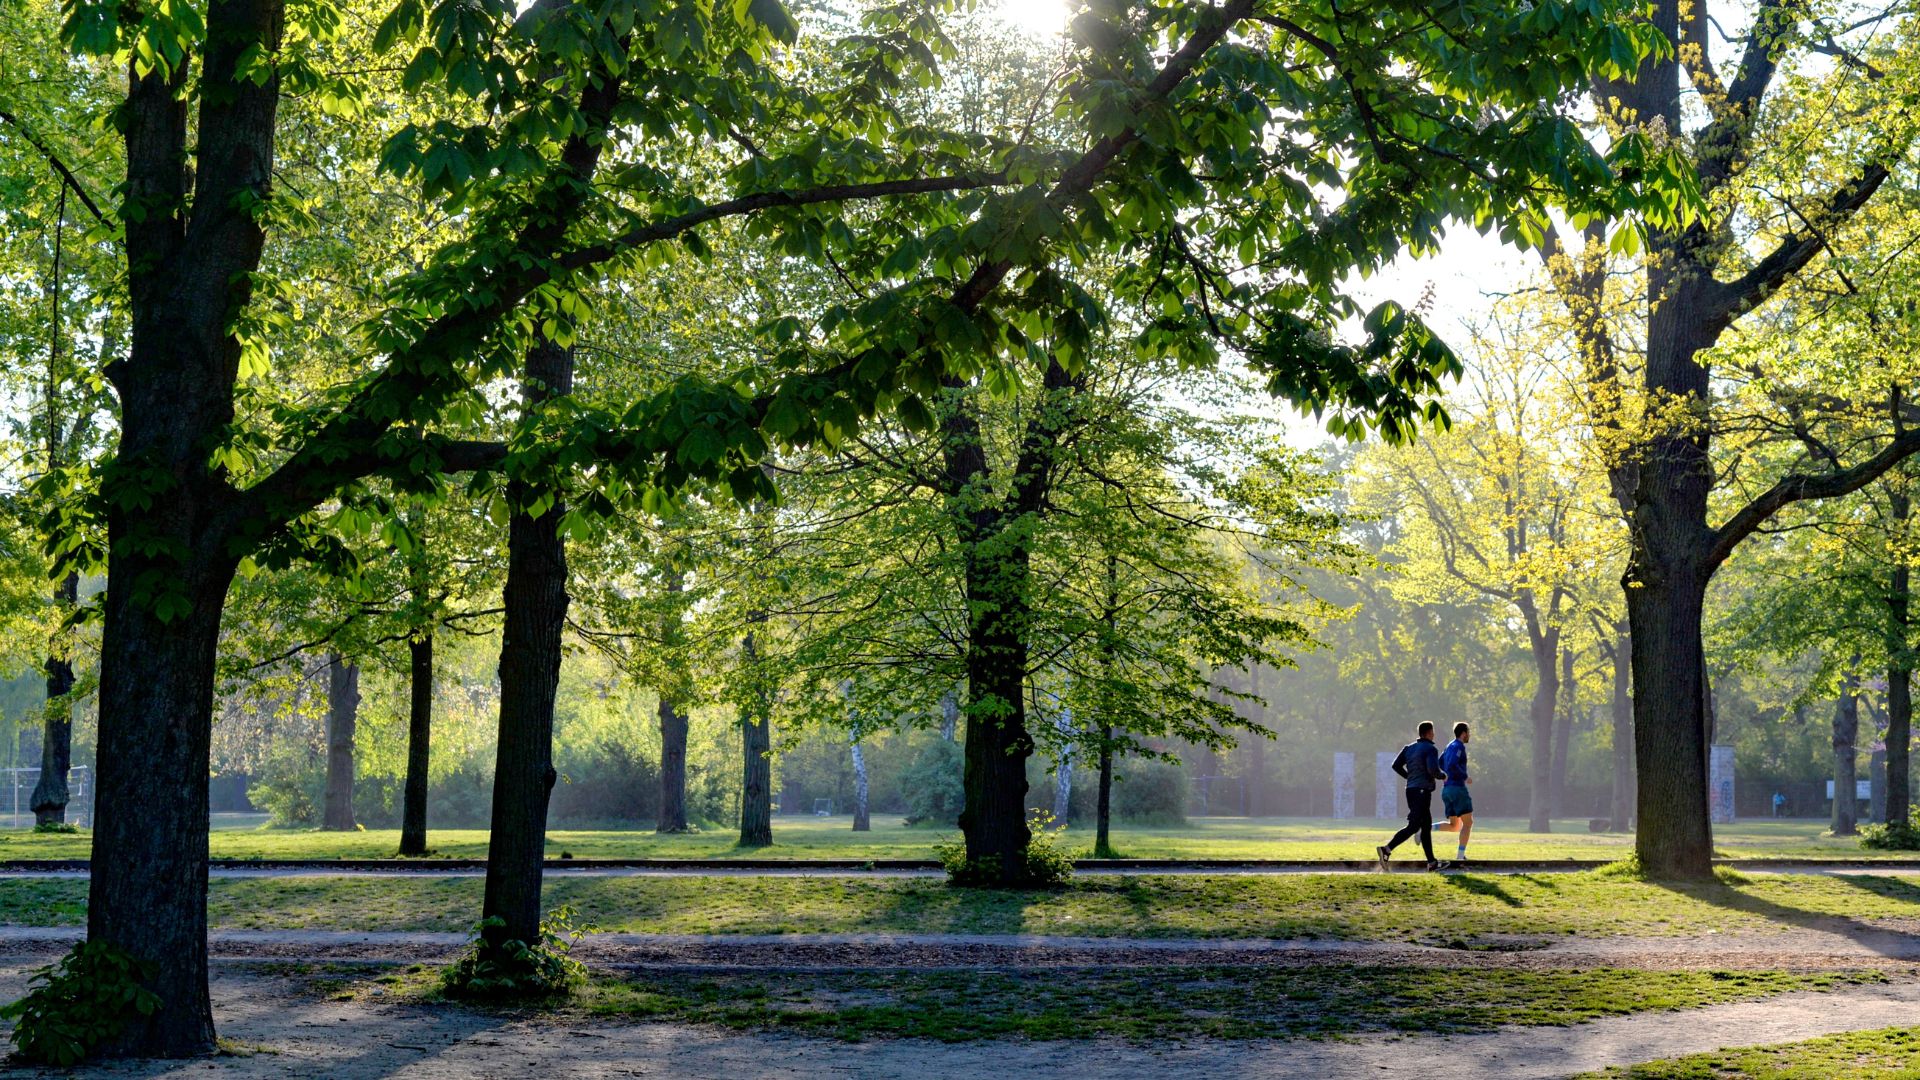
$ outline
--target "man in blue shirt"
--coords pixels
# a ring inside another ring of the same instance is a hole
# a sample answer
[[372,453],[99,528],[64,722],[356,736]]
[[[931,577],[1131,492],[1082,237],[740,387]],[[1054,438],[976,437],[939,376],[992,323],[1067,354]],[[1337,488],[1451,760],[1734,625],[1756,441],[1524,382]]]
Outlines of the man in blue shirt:
[[1381,871],[1386,871],[1392,851],[1400,844],[1417,833],[1426,857],[1428,870],[1444,869],[1444,865],[1435,858],[1432,846],[1432,798],[1434,791],[1446,778],[1439,761],[1439,754],[1433,742],[1434,724],[1423,720],[1418,726],[1418,739],[1403,748],[1392,764],[1393,771],[1407,780],[1406,794],[1409,810],[1407,823],[1386,845],[1376,848],[1377,864]]
[[1467,744],[1470,740],[1470,728],[1465,722],[1455,724],[1453,731],[1455,738],[1440,754],[1439,760],[1446,777],[1441,792],[1444,812],[1449,819],[1435,826],[1435,831],[1458,833],[1455,865],[1464,865],[1473,821],[1473,806],[1468,787],[1471,782],[1467,766]]

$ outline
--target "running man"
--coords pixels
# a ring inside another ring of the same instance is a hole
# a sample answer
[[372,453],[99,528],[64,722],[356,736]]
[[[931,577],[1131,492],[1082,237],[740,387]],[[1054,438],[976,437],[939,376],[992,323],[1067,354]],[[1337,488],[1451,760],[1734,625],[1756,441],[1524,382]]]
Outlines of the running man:
[[1435,789],[1445,778],[1433,740],[1434,724],[1423,720],[1418,727],[1418,739],[1403,748],[1392,764],[1392,770],[1407,780],[1406,796],[1409,809],[1407,824],[1383,846],[1376,848],[1377,864],[1381,871],[1386,872],[1393,849],[1417,832],[1426,857],[1426,868],[1431,871],[1443,869],[1445,865],[1435,858],[1432,845],[1432,797]]
[[1470,726],[1462,721],[1453,727],[1454,739],[1440,754],[1439,760],[1446,777],[1441,791],[1443,808],[1448,820],[1435,826],[1435,831],[1458,833],[1455,866],[1464,866],[1473,822],[1473,806],[1468,786],[1471,782],[1467,765],[1467,744],[1470,740]]

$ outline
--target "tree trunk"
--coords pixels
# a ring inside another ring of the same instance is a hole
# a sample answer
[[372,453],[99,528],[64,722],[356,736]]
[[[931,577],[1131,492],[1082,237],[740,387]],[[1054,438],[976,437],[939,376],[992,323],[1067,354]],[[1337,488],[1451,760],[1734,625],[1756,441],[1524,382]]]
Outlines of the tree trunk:
[[1112,728],[1111,723],[1103,723],[1101,731],[1102,739],[1099,755],[1099,773],[1096,806],[1096,838],[1094,853],[1096,857],[1111,857],[1112,851],[1110,843],[1111,795],[1113,777]]
[[323,829],[330,831],[353,831],[356,826],[352,804],[355,769],[354,749],[358,706],[360,702],[358,666],[336,653],[328,656],[328,693],[326,777],[324,799]]
[[1626,589],[1630,626],[1635,761],[1638,781],[1636,852],[1646,874],[1663,878],[1701,879],[1711,876],[1711,833],[1708,813],[1704,705],[1704,659],[1701,634],[1705,581],[1686,574],[1684,565],[1673,576],[1645,574],[1639,586]]
[[1025,811],[1027,790],[1026,766],[1034,746],[1024,720],[1024,684],[1028,652],[1023,631],[1028,554],[1023,546],[992,547],[972,545],[967,560],[967,592],[970,627],[966,646],[969,680],[963,779],[965,800],[959,819],[969,860],[985,874],[1011,884],[1026,878],[1026,852],[1031,839]]
[[1856,752],[1859,718],[1858,679],[1851,672],[1844,677],[1835,710],[1832,733],[1834,794],[1832,802],[1831,831],[1834,836],[1851,836],[1857,834]]
[[[675,691],[671,679],[662,679],[658,691],[657,717],[661,743],[659,812],[656,833],[675,834],[688,832],[686,809],[686,756],[689,731],[689,716],[678,709],[673,699]],[[679,611],[675,606],[662,627],[662,640],[671,647],[678,641]],[[665,572],[665,590],[671,597],[684,591],[684,575],[677,568]]]
[[1635,792],[1635,780],[1633,730],[1633,706],[1631,692],[1631,641],[1627,631],[1626,623],[1623,619],[1615,627],[1616,634],[1612,655],[1613,666],[1611,704],[1613,752],[1613,770],[1611,814],[1613,832],[1626,832],[1633,828]]
[[[538,519],[517,508],[509,522],[508,574],[503,593],[504,622],[499,668],[500,716],[483,918],[502,920],[484,930],[484,944],[497,961],[510,964],[503,946],[508,941],[538,942],[545,829],[550,793],[557,776],[551,764],[554,706],[562,660],[562,637],[569,600],[565,543],[557,529],[566,509],[558,496]],[[529,408],[571,391],[573,360],[569,351],[544,338],[529,350],[523,398]],[[535,494],[521,482],[510,485],[509,499],[516,508],[528,505]]]
[[[136,1019],[99,1049],[104,1056],[185,1057],[213,1051],[214,1028],[207,986],[206,910],[208,830],[208,767],[220,614],[233,566],[221,564],[185,582],[193,606],[185,615],[162,622],[131,587],[108,589],[101,650],[95,829],[89,890],[87,940],[112,944],[151,966],[154,975],[145,985],[160,997],[155,1013]],[[149,569],[179,572],[178,562],[129,554],[116,544],[109,582],[132,582]],[[124,533],[110,514],[109,534]]]
[[1553,744],[1550,787],[1550,804],[1554,815],[1564,816],[1567,812],[1567,781],[1571,741],[1576,711],[1578,707],[1575,657],[1574,650],[1563,648],[1561,652],[1561,675],[1559,700],[1557,706],[1558,719]]
[[[72,703],[67,697],[75,683],[72,663],[61,647],[50,648],[44,669],[47,700],[43,712],[42,752],[39,776],[30,797],[36,825],[64,822],[69,798],[68,784],[71,761],[71,731]],[[70,573],[64,576],[54,592],[56,615],[62,618],[76,606],[78,594],[78,574]],[[56,639],[63,641],[67,635],[56,632]]]
[[1536,833],[1551,832],[1553,739],[1559,683],[1557,645],[1559,632],[1556,628],[1533,633],[1533,655],[1536,671],[1536,684],[1529,711],[1532,730],[1532,779],[1529,804],[1529,831]]
[[854,774],[854,804],[852,829],[856,832],[870,832],[868,777],[861,745],[856,742],[851,745],[851,757]]
[[1890,503],[1899,546],[1893,554],[1895,565],[1890,576],[1888,595],[1889,611],[1887,653],[1889,660],[1887,701],[1888,723],[1885,743],[1887,776],[1886,793],[1888,822],[1906,824],[1911,818],[1910,761],[1913,662],[1910,654],[1911,572],[1906,551],[1910,499],[1906,491],[1896,486],[1891,490]]
[[1069,819],[1073,764],[1073,744],[1069,741],[1072,736],[1072,724],[1070,714],[1064,709],[1054,718],[1055,727],[1063,741],[1061,749],[1056,759],[1056,779],[1052,813],[1056,824],[1065,824]]
[[[749,697],[750,707],[741,717],[743,761],[743,779],[739,847],[763,847],[771,845],[771,777],[770,704],[757,685]],[[750,668],[756,668],[759,661],[755,636],[750,632],[743,641],[742,648],[744,659]],[[757,615],[752,621],[761,621]]]
[[1886,755],[1884,749],[1872,751],[1869,758],[1870,803],[1869,808],[1870,819],[1876,823],[1884,824],[1887,820],[1886,779]]
[[427,852],[427,810],[434,683],[434,638],[432,628],[428,627],[409,642],[410,694],[407,760],[399,853],[406,856],[424,856]]
[[660,804],[656,833],[684,833],[688,831],[686,811],[686,754],[689,731],[689,717],[678,709],[664,693],[658,703],[657,714],[662,747],[660,773]]

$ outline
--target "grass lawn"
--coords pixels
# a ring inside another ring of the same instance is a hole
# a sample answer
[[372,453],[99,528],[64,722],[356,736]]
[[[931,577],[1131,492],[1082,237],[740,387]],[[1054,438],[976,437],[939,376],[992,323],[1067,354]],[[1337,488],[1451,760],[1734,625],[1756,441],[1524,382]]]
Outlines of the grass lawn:
[[1652,1062],[1592,1075],[1610,1077],[1657,1078],[1661,1080],[1833,1080],[1836,1076],[1855,1080],[1913,1080],[1920,1075],[1920,1029],[1895,1028],[1845,1034],[1771,1047],[1721,1051]]
[[[586,987],[555,1008],[562,1013],[713,1024],[733,1029],[778,1030],[851,1039],[874,1037],[928,1038],[951,1042],[1017,1037],[1034,1039],[1313,1038],[1377,1031],[1448,1033],[1484,1031],[1507,1025],[1565,1025],[1607,1016],[1680,1009],[1883,980],[1878,973],[1650,972],[1607,969],[1572,972],[1410,970],[1384,967],[1330,966],[1279,971],[1226,967],[1150,967],[931,972],[900,970],[699,974],[655,972],[632,976],[597,971]],[[313,988],[337,999],[371,1000],[393,994],[429,1000],[437,997],[437,973],[418,967],[371,979],[319,978]]]
[[[1162,938],[1347,938],[1467,942],[1481,934],[1681,935],[1786,928],[1833,916],[1865,921],[1920,918],[1920,876],[1726,874],[1721,882],[1697,885],[1654,884],[1600,872],[1527,875],[1156,875],[1080,878],[1064,889],[1044,892],[956,889],[933,877],[572,876],[548,878],[545,905],[572,905],[581,924],[602,930],[641,933],[1005,933]],[[480,878],[287,876],[215,879],[209,890],[210,919],[216,928],[463,931],[477,918],[483,889]],[[78,879],[0,879],[0,923],[75,927],[85,922],[86,881]]]
[[[781,817],[775,817],[773,848],[739,850],[732,829],[663,837],[648,830],[561,830],[548,833],[548,851],[551,856],[654,858],[931,858],[933,844],[956,836],[954,829],[906,828],[898,817],[875,816],[870,833],[852,833],[849,818]],[[1365,859],[1398,823],[1369,820],[1212,818],[1196,818],[1181,828],[1116,827],[1113,842],[1125,855],[1143,858]],[[226,858],[305,859],[392,857],[398,848],[397,829],[346,833],[258,828],[258,815],[221,815],[209,842],[212,856]],[[1552,834],[1528,834],[1524,819],[1491,819],[1477,822],[1470,853],[1483,859],[1619,859],[1632,850],[1631,834],[1590,834],[1585,819],[1555,821]],[[1862,850],[1856,840],[1827,837],[1825,820],[1747,821],[1716,828],[1716,850],[1729,857],[1847,858],[1896,857],[1900,854]],[[36,834],[26,830],[0,830],[0,858],[85,858],[91,841],[87,834]],[[454,857],[485,857],[486,830],[439,830],[429,836],[437,855]],[[1069,829],[1066,843],[1084,854],[1091,848],[1091,829]],[[1451,836],[1435,838],[1451,852]]]

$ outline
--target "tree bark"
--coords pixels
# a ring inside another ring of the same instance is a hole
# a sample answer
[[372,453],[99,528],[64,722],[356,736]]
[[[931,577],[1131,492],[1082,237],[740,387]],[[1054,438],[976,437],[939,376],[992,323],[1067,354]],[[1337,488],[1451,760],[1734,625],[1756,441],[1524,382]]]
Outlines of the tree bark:
[[[31,805],[37,825],[64,822],[69,801],[69,777],[71,762],[72,702],[67,698],[75,683],[73,667],[64,650],[57,645],[50,649],[44,666],[46,699],[43,715],[42,748],[40,772],[31,794]],[[56,614],[62,618],[76,606],[78,594],[78,574],[70,573],[63,577],[54,592]],[[64,640],[65,634],[56,633],[56,640]]]
[[[540,922],[544,837],[550,795],[556,776],[552,763],[554,705],[561,668],[564,621],[569,604],[565,544],[557,529],[566,509],[558,496],[539,518],[516,508],[509,521],[508,573],[503,592],[503,638],[499,664],[500,696],[499,728],[483,918],[502,920],[483,931],[484,944],[499,962],[509,963],[505,942],[537,943]],[[569,351],[543,338],[529,350],[522,396],[527,408],[535,409],[549,399],[571,393],[574,359]],[[518,480],[509,486],[509,500],[515,507],[527,507],[535,493]]]
[[663,693],[658,703],[657,714],[662,747],[660,770],[660,805],[656,833],[687,833],[686,798],[686,756],[689,731],[689,718]]
[[1637,798],[1636,852],[1645,872],[1659,878],[1699,879],[1711,876],[1711,831],[1708,817],[1704,704],[1704,658],[1701,634],[1705,583],[1681,560],[1671,574],[1645,575],[1640,586],[1627,588],[1630,629]]
[[[1546,833],[1551,831],[1553,740],[1559,684],[1557,664],[1559,629],[1550,627],[1532,630],[1532,653],[1536,670],[1536,684],[1529,711],[1532,730],[1532,761],[1528,827],[1530,832]],[[1538,626],[1538,620],[1530,618],[1530,622]]]
[[1111,857],[1112,851],[1110,842],[1111,796],[1113,777],[1112,724],[1103,722],[1101,730],[1102,739],[1099,757],[1099,772],[1096,805],[1096,837],[1094,852],[1096,857]]
[[1869,813],[1872,822],[1884,824],[1887,820],[1886,777],[1886,755],[1883,749],[1871,751],[1868,765],[1870,788]]
[[1564,816],[1567,812],[1567,781],[1571,741],[1576,711],[1578,707],[1575,655],[1572,649],[1562,648],[1560,660],[1561,666],[1560,691],[1557,707],[1558,718],[1553,743],[1550,790],[1550,804],[1554,815]]
[[1635,782],[1633,727],[1633,707],[1631,693],[1631,641],[1623,619],[1615,627],[1616,636],[1612,649],[1613,670],[1611,700],[1613,767],[1611,818],[1613,832],[1626,832],[1633,828],[1636,787]]
[[1853,673],[1844,676],[1834,715],[1832,734],[1834,795],[1832,800],[1831,831],[1834,836],[1857,835],[1856,748],[1859,720],[1858,678]]
[[862,748],[858,742],[851,744],[851,757],[854,775],[854,805],[852,830],[856,832],[870,832],[868,775],[865,765]]
[[1886,812],[1889,823],[1907,824],[1911,818],[1910,765],[1913,663],[1910,650],[1911,572],[1906,552],[1907,524],[1910,514],[1910,498],[1905,490],[1895,485],[1890,492],[1890,508],[1900,546],[1893,553],[1895,564],[1890,575],[1888,594],[1888,672],[1886,754]]
[[410,691],[407,764],[404,790],[399,854],[406,856],[424,856],[427,852],[427,814],[434,678],[434,635],[430,625],[409,641]]
[[[763,847],[771,845],[771,762],[770,719],[764,696],[756,689],[750,699],[751,705],[741,718],[743,764],[743,779],[739,847]],[[743,641],[743,653],[748,665],[756,665],[758,658],[755,637],[750,632]]]
[[353,831],[356,826],[352,803],[355,774],[355,738],[359,702],[359,670],[356,664],[336,653],[329,655],[326,776],[324,796],[323,829],[329,831]]

